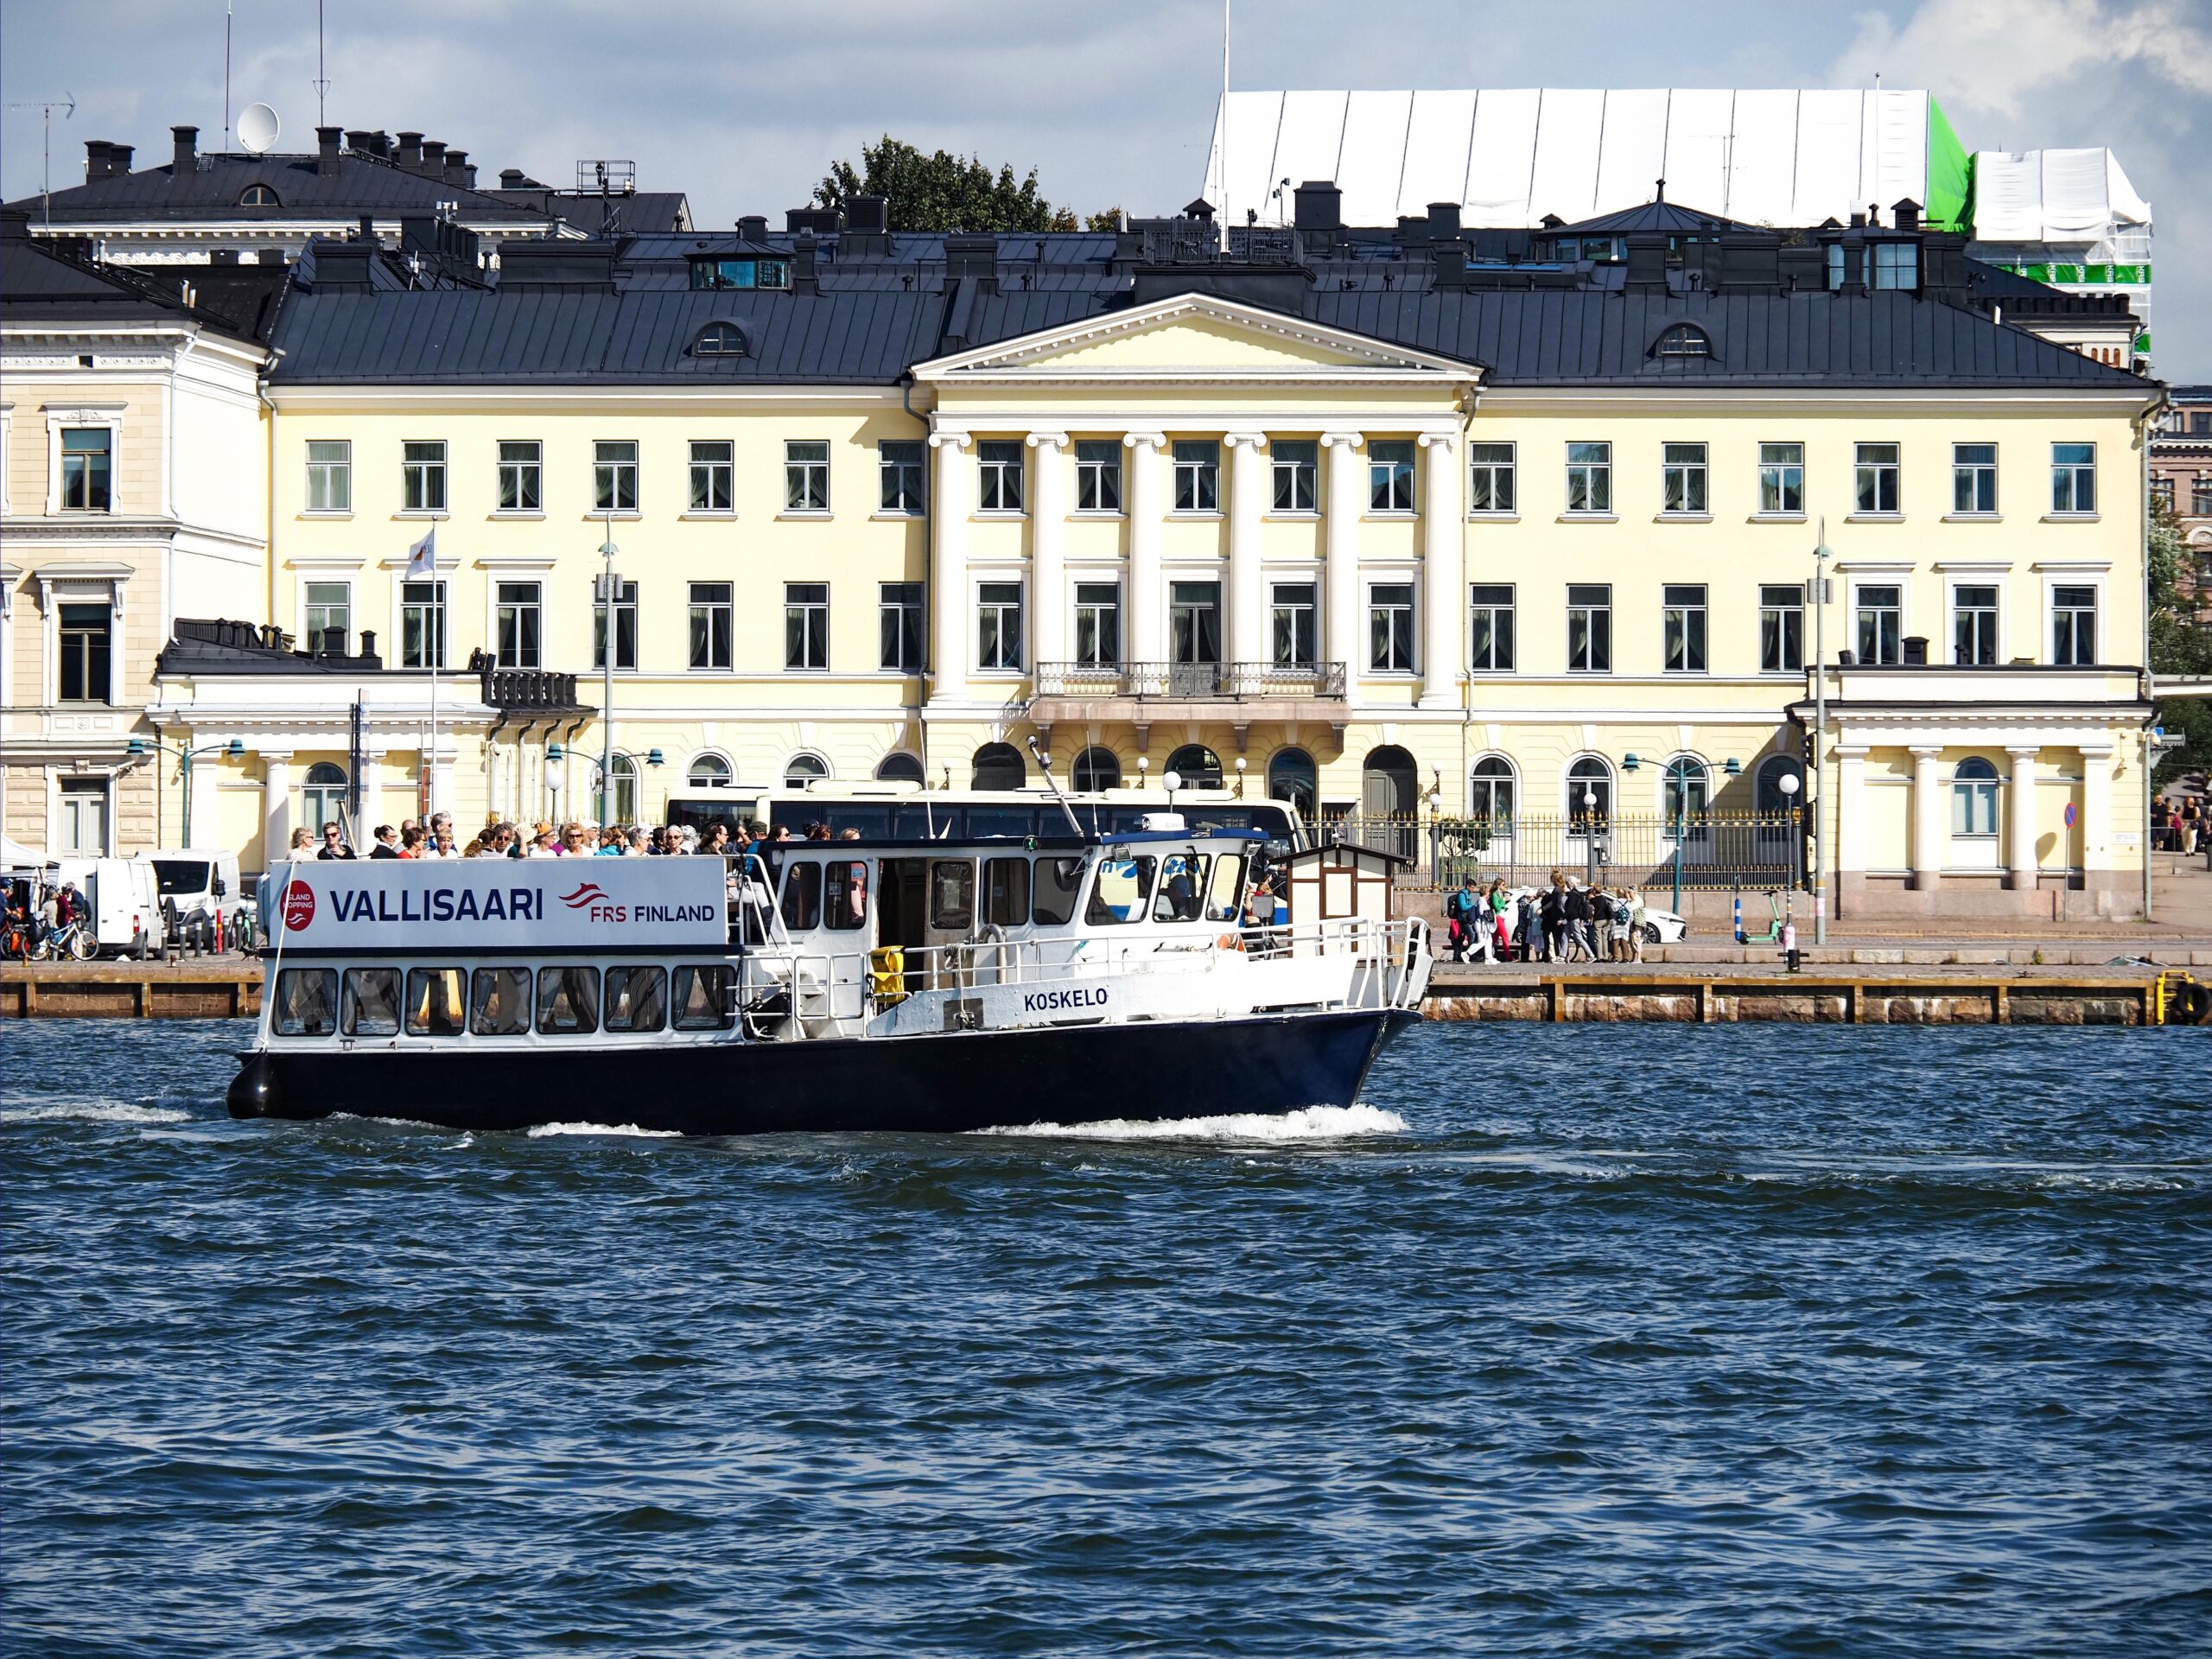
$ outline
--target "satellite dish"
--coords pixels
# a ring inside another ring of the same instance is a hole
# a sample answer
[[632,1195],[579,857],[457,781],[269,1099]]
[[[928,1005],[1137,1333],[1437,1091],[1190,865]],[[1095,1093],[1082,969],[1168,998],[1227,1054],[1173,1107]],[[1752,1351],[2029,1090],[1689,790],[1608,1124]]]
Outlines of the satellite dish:
[[257,102],[248,106],[240,115],[237,129],[238,141],[245,150],[254,155],[264,154],[271,149],[279,137],[281,128],[277,113],[266,102]]

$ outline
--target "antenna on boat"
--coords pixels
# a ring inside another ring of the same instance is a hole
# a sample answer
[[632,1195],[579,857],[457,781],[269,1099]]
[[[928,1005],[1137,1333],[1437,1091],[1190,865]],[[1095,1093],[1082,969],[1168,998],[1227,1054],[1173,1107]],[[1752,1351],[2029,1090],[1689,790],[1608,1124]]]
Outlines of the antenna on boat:
[[1027,738],[1027,747],[1038,763],[1041,772],[1062,811],[1073,834],[1079,839],[1083,839],[1084,832],[1070,803],[1050,771],[1049,760],[1041,748],[1034,734]]

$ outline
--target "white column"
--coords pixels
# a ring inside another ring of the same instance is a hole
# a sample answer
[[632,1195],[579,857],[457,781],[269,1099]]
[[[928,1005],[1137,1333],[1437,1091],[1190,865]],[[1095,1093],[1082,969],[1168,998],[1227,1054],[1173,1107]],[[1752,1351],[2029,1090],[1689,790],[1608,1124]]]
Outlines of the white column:
[[187,774],[187,798],[185,804],[185,846],[195,849],[217,847],[220,842],[214,805],[223,758],[219,749],[194,758]]
[[1160,546],[1163,507],[1160,454],[1166,442],[1163,434],[1131,432],[1124,436],[1127,448],[1126,480],[1128,507],[1128,660],[1142,663],[1160,663],[1166,658]]
[[1327,659],[1343,664],[1350,696],[1364,666],[1358,568],[1359,527],[1365,499],[1364,468],[1357,451],[1362,439],[1358,433],[1324,434],[1320,442],[1327,457],[1325,537],[1325,634]]
[[1064,661],[1067,658],[1066,630],[1069,607],[1065,574],[1065,535],[1067,510],[1065,451],[1068,440],[1065,432],[1032,432],[1026,440],[1033,451],[1031,495],[1032,579],[1029,600],[1030,664],[1033,674],[1041,664]]
[[377,825],[389,821],[397,827],[397,819],[385,817],[385,752],[364,749],[360,782],[361,818],[356,828],[359,843],[355,849],[365,856],[372,842]]
[[2012,765],[2007,807],[2010,886],[2016,891],[2035,891],[2037,882],[2037,747],[2007,747]]
[[1941,746],[1913,746],[1910,750],[1914,762],[1912,820],[1914,887],[1918,890],[1929,891],[1940,887],[1948,824],[1940,779]]
[[1459,704],[1457,688],[1461,654],[1460,616],[1465,601],[1460,575],[1464,518],[1459,462],[1455,434],[1425,434],[1417,441],[1427,452],[1423,531],[1423,686],[1421,708],[1455,708]]
[[2087,891],[2094,893],[2094,874],[2112,870],[2112,749],[2107,747],[2084,747],[2080,749],[2082,773],[2082,787],[2081,810],[2082,861]]
[[959,702],[966,700],[969,654],[968,616],[970,609],[967,555],[971,481],[966,455],[972,441],[967,433],[939,431],[929,438],[936,457],[931,499],[933,542],[929,600],[932,619],[932,702]]
[[264,752],[262,755],[264,772],[264,865],[272,865],[285,859],[293,823],[289,798],[289,752]]
[[[453,772],[456,747],[450,728],[442,725],[430,761],[430,798],[432,814],[454,812]],[[466,826],[457,820],[455,826],[457,839],[464,844],[475,830],[473,823]]]
[[1230,470],[1228,556],[1228,659],[1232,663],[1263,663],[1268,660],[1267,607],[1262,543],[1268,465],[1262,434],[1233,433],[1224,435]]
[[[1867,749],[1863,746],[1839,747],[1830,752],[1836,762],[1837,786],[1834,821],[1834,852],[1831,874],[1838,897],[1850,892],[1855,898],[1858,886],[1846,887],[1845,877],[1863,878],[1866,863],[1866,839],[1865,810],[1865,760]],[[1816,798],[1810,804],[1812,811],[1821,812],[1824,804]]]

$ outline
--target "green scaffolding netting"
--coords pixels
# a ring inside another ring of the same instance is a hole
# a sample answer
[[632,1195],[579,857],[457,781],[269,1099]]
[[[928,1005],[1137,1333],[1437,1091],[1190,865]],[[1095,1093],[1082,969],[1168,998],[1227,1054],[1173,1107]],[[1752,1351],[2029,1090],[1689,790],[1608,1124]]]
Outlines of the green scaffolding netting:
[[1923,223],[1945,231],[1969,229],[1973,184],[1971,157],[1957,138],[1946,116],[1932,96],[1929,99],[1926,197],[1923,206]]

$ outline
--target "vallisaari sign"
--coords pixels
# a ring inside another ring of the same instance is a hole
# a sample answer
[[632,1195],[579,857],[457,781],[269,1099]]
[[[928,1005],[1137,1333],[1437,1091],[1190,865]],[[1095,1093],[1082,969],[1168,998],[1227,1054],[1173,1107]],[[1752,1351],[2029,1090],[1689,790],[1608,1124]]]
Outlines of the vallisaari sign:
[[273,880],[287,950],[520,949],[716,948],[727,944],[725,866],[718,857],[314,861],[278,868]]

